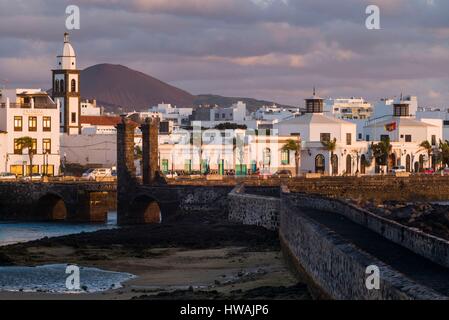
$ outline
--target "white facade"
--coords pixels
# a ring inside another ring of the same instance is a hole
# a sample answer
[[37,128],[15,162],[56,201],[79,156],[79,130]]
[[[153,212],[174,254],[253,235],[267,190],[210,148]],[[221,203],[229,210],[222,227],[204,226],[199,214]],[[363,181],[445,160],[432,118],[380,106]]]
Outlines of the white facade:
[[33,172],[50,175],[59,175],[60,159],[59,122],[59,105],[50,98],[47,93],[39,89],[9,89],[0,91],[0,171],[11,172],[19,176],[30,173],[29,149],[21,149],[20,145],[17,143],[17,139],[24,137],[29,137],[33,139],[34,147],[32,160],[33,164]]
[[362,98],[348,98],[326,99],[324,105],[324,113],[334,116],[341,119],[366,119],[372,116],[373,110],[371,103],[366,101]]
[[103,114],[102,109],[101,107],[98,107],[95,99],[91,100],[82,100],[81,103],[81,116],[99,116]]

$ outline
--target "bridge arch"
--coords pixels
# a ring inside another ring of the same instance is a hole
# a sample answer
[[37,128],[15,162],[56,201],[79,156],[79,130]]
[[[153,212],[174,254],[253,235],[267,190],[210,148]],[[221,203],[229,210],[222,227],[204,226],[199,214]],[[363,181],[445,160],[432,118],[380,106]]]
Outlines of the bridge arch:
[[136,197],[131,203],[129,212],[138,222],[146,224],[156,223],[160,223],[162,220],[162,214],[160,205],[157,200],[152,197],[148,195],[143,194]]
[[66,204],[62,196],[55,193],[47,193],[42,196],[38,199],[37,204],[35,207],[34,215],[41,220],[64,220],[68,217],[68,212]]

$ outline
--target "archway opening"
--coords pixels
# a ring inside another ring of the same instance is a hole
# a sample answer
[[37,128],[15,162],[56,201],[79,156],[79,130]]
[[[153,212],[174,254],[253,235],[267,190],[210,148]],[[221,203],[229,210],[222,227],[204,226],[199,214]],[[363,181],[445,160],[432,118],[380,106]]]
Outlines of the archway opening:
[[161,210],[159,204],[155,200],[150,197],[145,196],[138,197],[132,202],[130,210],[131,214],[136,217],[137,220],[141,223],[150,224],[155,223],[159,223],[162,221]]
[[351,173],[352,175],[352,157],[351,155],[347,155],[346,158],[346,174],[350,175]]
[[360,171],[361,174],[365,174],[366,172],[366,165],[367,159],[366,161],[366,156],[363,154],[361,157],[361,161],[360,166],[361,170]]
[[324,155],[320,154],[318,154],[315,158],[315,173],[319,173],[324,174],[325,170],[325,159]]
[[407,153],[406,160],[406,172],[411,172],[411,156],[408,154]]
[[38,203],[36,207],[36,217],[43,220],[65,220],[67,217],[67,209],[64,200],[60,197],[54,194],[47,194],[39,199]]

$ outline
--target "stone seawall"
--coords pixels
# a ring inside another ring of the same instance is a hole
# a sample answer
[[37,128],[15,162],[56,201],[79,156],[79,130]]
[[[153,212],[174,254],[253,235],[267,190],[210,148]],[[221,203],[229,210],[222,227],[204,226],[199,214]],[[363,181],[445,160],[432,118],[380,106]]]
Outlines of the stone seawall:
[[[289,257],[300,272],[305,272],[312,282],[314,286],[325,292],[326,295],[333,299],[362,299],[366,300],[381,299],[396,299],[400,300],[409,299],[445,299],[445,297],[430,289],[415,283],[377,259],[354,246],[333,232],[302,214],[300,204],[302,200],[297,198],[296,194],[282,193],[279,236],[285,256]],[[371,265],[378,266],[382,275],[380,290],[368,290],[365,284],[367,275],[366,268]]]
[[303,208],[309,208],[337,213],[346,217],[356,223],[363,226],[404,247],[428,259],[445,267],[449,267],[449,241],[430,235],[421,231],[378,216],[368,211],[346,202],[338,199],[330,199],[322,196],[301,194],[295,194],[296,204]]
[[279,226],[280,197],[267,196],[264,194],[273,194],[273,190],[260,188],[248,190],[253,193],[251,194],[246,193],[244,185],[239,185],[234,188],[228,196],[228,216],[229,220],[249,225],[255,225],[264,227],[270,230],[277,230]]

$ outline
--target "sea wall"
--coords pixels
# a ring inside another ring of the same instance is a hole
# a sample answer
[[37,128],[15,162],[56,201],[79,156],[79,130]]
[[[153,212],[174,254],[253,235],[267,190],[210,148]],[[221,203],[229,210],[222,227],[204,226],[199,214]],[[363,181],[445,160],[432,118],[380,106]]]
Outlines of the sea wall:
[[305,208],[310,208],[337,213],[346,217],[354,222],[363,226],[404,247],[434,262],[449,268],[449,241],[430,235],[421,231],[378,216],[368,211],[339,199],[331,199],[322,196],[298,193],[295,196],[296,205]]
[[238,222],[244,224],[261,226],[271,230],[277,230],[279,226],[280,197],[268,196],[266,194],[273,195],[279,194],[279,187],[275,193],[275,190],[268,188],[251,188],[247,190],[253,194],[247,193],[243,185],[238,185],[228,194],[228,219],[231,221]]
[[[281,209],[279,235],[283,251],[299,272],[304,272],[313,283],[313,286],[332,299],[389,300],[428,299],[441,299],[445,298],[434,291],[413,282],[374,257],[359,249],[336,234],[301,213],[301,198],[298,202],[297,195],[286,192],[281,195]],[[365,283],[367,277],[366,268],[371,265],[378,266],[382,275],[382,284],[379,290],[368,290]]]

